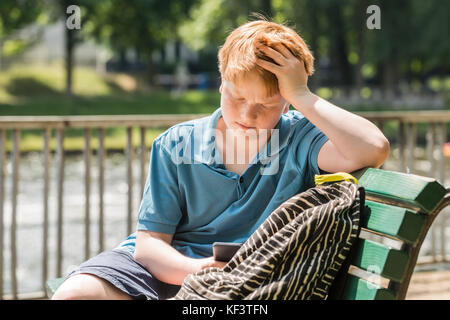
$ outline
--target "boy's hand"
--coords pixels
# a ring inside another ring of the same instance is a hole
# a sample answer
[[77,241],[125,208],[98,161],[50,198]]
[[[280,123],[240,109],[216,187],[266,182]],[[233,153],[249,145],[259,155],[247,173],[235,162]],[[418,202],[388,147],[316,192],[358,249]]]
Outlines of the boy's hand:
[[213,258],[215,257],[209,257],[201,259],[202,261],[201,266],[201,270],[202,270],[209,267],[216,267],[222,269],[227,263],[228,262],[218,261]]
[[306,72],[304,62],[300,60],[291,53],[289,49],[279,42],[274,49],[268,46],[259,43],[256,48],[261,51],[267,56],[274,60],[275,64],[264,59],[257,58],[257,64],[263,68],[275,74],[278,80],[278,84],[281,95],[291,104],[300,97],[310,93],[307,84],[308,76]]

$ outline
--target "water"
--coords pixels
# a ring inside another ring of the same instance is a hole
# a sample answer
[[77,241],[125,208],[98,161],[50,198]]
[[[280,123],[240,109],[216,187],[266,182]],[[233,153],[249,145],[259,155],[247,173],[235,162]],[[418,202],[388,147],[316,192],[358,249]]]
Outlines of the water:
[[[32,292],[42,290],[43,214],[43,161],[40,153],[32,153],[21,158],[19,188],[17,203],[17,229],[16,233],[17,257],[17,284],[19,293]],[[63,232],[63,259],[62,270],[64,276],[85,259],[84,246],[84,169],[83,156],[79,156],[67,156],[65,162],[65,171],[63,213],[64,217]],[[121,154],[112,154],[105,159],[104,212],[104,241],[105,250],[113,248],[128,236],[126,229],[127,203],[128,188],[126,174],[126,157]],[[48,250],[49,254],[48,271],[48,279],[56,278],[57,220],[57,180],[56,162],[52,161],[50,174],[51,180],[49,195],[49,227]],[[6,186],[4,210],[5,231],[4,238],[4,293],[8,294],[11,290],[10,275],[10,233],[9,228],[11,221],[11,185],[12,165],[8,161],[6,169]],[[91,164],[91,257],[99,253],[98,236],[98,215],[99,211],[98,182],[98,171],[97,160],[93,158]],[[133,211],[137,212],[140,201],[140,166],[139,161],[136,156],[133,161],[133,175],[134,187]],[[415,173],[429,177],[430,163],[424,158],[425,150],[418,148],[416,154]],[[387,170],[398,171],[398,150],[394,149],[384,167]],[[429,254],[431,247],[431,232],[422,246],[421,255]],[[446,175],[450,179],[450,165],[447,160]],[[446,236],[450,236],[450,231],[447,227]],[[450,185],[450,180],[446,179],[445,185]],[[439,234],[438,232],[437,243],[439,251]],[[450,237],[446,240],[450,248]],[[137,213],[132,224],[135,225]]]
[[[18,292],[31,292],[41,290],[42,286],[43,219],[43,178],[44,172],[41,154],[33,153],[21,158],[20,169],[19,189],[17,197],[17,223],[16,236],[17,258],[17,274]],[[84,218],[85,213],[84,194],[84,165],[82,156],[67,156],[65,162],[65,172],[63,206],[63,258],[62,271],[64,275],[84,260],[85,254],[85,239]],[[128,189],[126,171],[126,160],[124,155],[114,154],[105,158],[104,211],[104,249],[112,249],[128,236],[126,220],[127,213]],[[52,161],[50,174],[51,180],[49,194],[49,228],[48,232],[49,274],[48,278],[56,278],[57,222],[57,178],[56,163]],[[4,213],[5,230],[4,239],[4,293],[10,292],[10,264],[11,258],[10,251],[11,195],[11,183],[12,167],[11,163],[7,163],[6,170],[6,182]],[[98,189],[98,168],[96,161],[92,158],[91,167],[90,229],[91,243],[90,257],[99,252],[98,229],[99,204]],[[133,160],[133,192],[134,196],[133,211],[137,212],[140,200],[140,167],[138,158]]]

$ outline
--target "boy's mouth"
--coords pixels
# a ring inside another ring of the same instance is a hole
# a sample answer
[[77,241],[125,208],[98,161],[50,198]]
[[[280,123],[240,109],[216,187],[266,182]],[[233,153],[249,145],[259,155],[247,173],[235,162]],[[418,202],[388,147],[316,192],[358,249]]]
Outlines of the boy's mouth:
[[250,127],[245,125],[241,123],[236,121],[235,123],[242,129],[245,130],[251,129],[255,129],[255,127]]

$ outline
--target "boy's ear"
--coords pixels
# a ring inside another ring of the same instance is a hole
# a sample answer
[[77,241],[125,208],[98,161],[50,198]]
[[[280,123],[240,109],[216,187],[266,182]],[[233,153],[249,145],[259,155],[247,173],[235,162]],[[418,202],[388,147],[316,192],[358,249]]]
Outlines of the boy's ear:
[[219,93],[222,94],[222,84],[221,82],[219,89]]

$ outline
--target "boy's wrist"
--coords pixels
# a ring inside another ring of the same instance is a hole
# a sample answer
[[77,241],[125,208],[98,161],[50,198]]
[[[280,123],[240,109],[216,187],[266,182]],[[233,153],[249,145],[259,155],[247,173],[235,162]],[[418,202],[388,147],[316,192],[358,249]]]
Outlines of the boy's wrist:
[[305,85],[302,85],[297,88],[296,97],[298,98],[309,95],[311,93],[307,84],[303,84]]
[[308,106],[312,106],[316,100],[316,95],[312,93],[306,85],[304,87],[299,89],[296,94],[291,103],[292,106],[296,109],[301,112],[302,107],[303,108],[308,108]]

